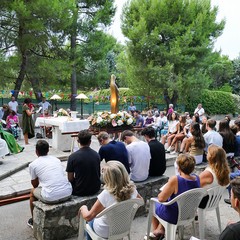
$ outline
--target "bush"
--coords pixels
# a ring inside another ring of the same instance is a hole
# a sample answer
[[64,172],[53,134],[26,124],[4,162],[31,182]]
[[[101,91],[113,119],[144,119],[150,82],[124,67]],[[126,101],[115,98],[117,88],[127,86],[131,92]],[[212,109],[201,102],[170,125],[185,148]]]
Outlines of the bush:
[[206,113],[210,115],[215,114],[233,114],[236,112],[237,108],[237,102],[234,98],[233,94],[229,93],[230,92],[217,91],[203,90],[199,97],[194,100],[196,101],[192,101],[187,104],[187,108],[189,112],[194,112],[194,110],[198,104],[198,103],[202,103],[203,107],[204,108]]

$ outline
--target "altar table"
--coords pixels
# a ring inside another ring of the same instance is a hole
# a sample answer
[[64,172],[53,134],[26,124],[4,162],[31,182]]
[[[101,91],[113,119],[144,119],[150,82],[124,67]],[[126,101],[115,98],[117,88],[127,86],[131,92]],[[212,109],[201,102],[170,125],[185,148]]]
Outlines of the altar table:
[[60,117],[39,117],[36,119],[35,126],[38,127],[38,126],[43,127],[49,127],[51,126],[53,128],[52,133],[52,147],[56,149],[58,149],[62,151],[70,151],[72,139],[71,138],[71,134],[79,132],[81,130],[88,129],[89,127],[89,120],[72,119],[68,117],[62,116]]

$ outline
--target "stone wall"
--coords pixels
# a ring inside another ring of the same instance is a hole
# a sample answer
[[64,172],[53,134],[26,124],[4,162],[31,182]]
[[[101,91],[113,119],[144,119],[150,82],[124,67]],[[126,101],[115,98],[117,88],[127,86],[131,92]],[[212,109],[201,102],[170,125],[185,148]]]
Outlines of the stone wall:
[[[34,222],[33,226],[35,238],[39,240],[56,240],[66,239],[76,235],[78,232],[78,226],[79,220],[77,215],[79,208],[83,205],[87,205],[89,209],[94,204],[100,191],[98,194],[88,197],[80,197],[72,196],[71,200],[60,204],[51,205],[45,204],[39,201],[34,202],[34,211],[33,218]],[[139,193],[144,199],[145,205],[139,209],[136,215],[139,216],[146,214],[147,208],[147,201],[152,197],[156,197],[159,192],[159,188],[163,186],[167,181],[169,177],[163,176],[159,177],[152,177],[143,182],[136,183],[137,189]]]

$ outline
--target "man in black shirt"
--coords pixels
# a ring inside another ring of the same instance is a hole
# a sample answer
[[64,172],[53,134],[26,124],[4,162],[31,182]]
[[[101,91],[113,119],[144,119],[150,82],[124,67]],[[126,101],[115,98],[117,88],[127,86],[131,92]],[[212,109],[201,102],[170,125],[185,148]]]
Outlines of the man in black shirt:
[[141,134],[145,137],[145,139],[148,143],[150,148],[151,160],[150,158],[149,176],[159,176],[163,175],[166,169],[166,162],[165,149],[163,144],[158,141],[155,137],[155,131],[153,127],[148,127],[144,129],[143,130]]
[[73,195],[82,196],[87,196],[92,195],[98,192],[101,184],[100,179],[100,157],[98,153],[92,149],[90,147],[92,134],[87,130],[81,130],[78,135],[78,141],[80,144],[80,149],[69,156],[66,170],[68,174],[68,179],[71,183],[73,188]]
[[[240,221],[236,222],[237,223],[230,222],[221,234],[219,238],[219,240],[239,240],[240,238]],[[240,177],[237,177],[231,181],[231,204],[232,206],[238,213],[240,216]]]

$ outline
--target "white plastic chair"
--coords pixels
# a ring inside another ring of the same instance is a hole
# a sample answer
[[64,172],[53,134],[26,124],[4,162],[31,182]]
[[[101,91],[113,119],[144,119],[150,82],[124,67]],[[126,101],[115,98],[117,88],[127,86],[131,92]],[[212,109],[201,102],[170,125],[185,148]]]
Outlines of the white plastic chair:
[[206,206],[203,210],[202,208],[198,208],[199,229],[200,240],[201,239],[203,240],[205,236],[205,227],[206,215],[206,211],[216,210],[216,212],[220,233],[222,232],[221,225],[220,215],[219,208],[219,201],[220,201],[224,191],[225,191],[226,187],[221,186],[217,186],[207,190],[207,195],[208,193],[209,198],[207,202]]
[[183,226],[192,223],[193,229],[193,235],[195,235],[195,226],[194,224],[195,214],[200,202],[202,199],[207,193],[208,192],[204,189],[200,188],[196,188],[187,191],[179,195],[170,201],[168,202],[161,202],[161,204],[168,206],[171,205],[176,202],[178,206],[178,217],[177,224],[172,224],[165,221],[158,216],[155,212],[155,207],[156,203],[160,203],[156,198],[151,198],[150,201],[150,205],[148,221],[147,236],[147,240],[149,239],[149,233],[150,233],[152,217],[156,217],[160,223],[164,226],[165,230],[165,239],[168,240],[175,240],[176,238],[176,233],[177,227],[180,227],[180,234],[181,240],[183,237]]
[[[107,239],[110,240],[116,240],[123,239],[127,235],[129,240],[130,240],[130,231],[132,222],[138,208],[144,204],[144,203],[143,199],[131,199],[129,200],[123,201],[112,205],[104,210],[95,217],[98,218],[104,215],[107,217],[109,225],[109,234]],[[84,230],[88,233],[93,240],[104,240],[107,238],[103,238],[97,235],[93,230],[86,222],[80,214],[79,231],[78,240],[83,240],[84,238]]]

